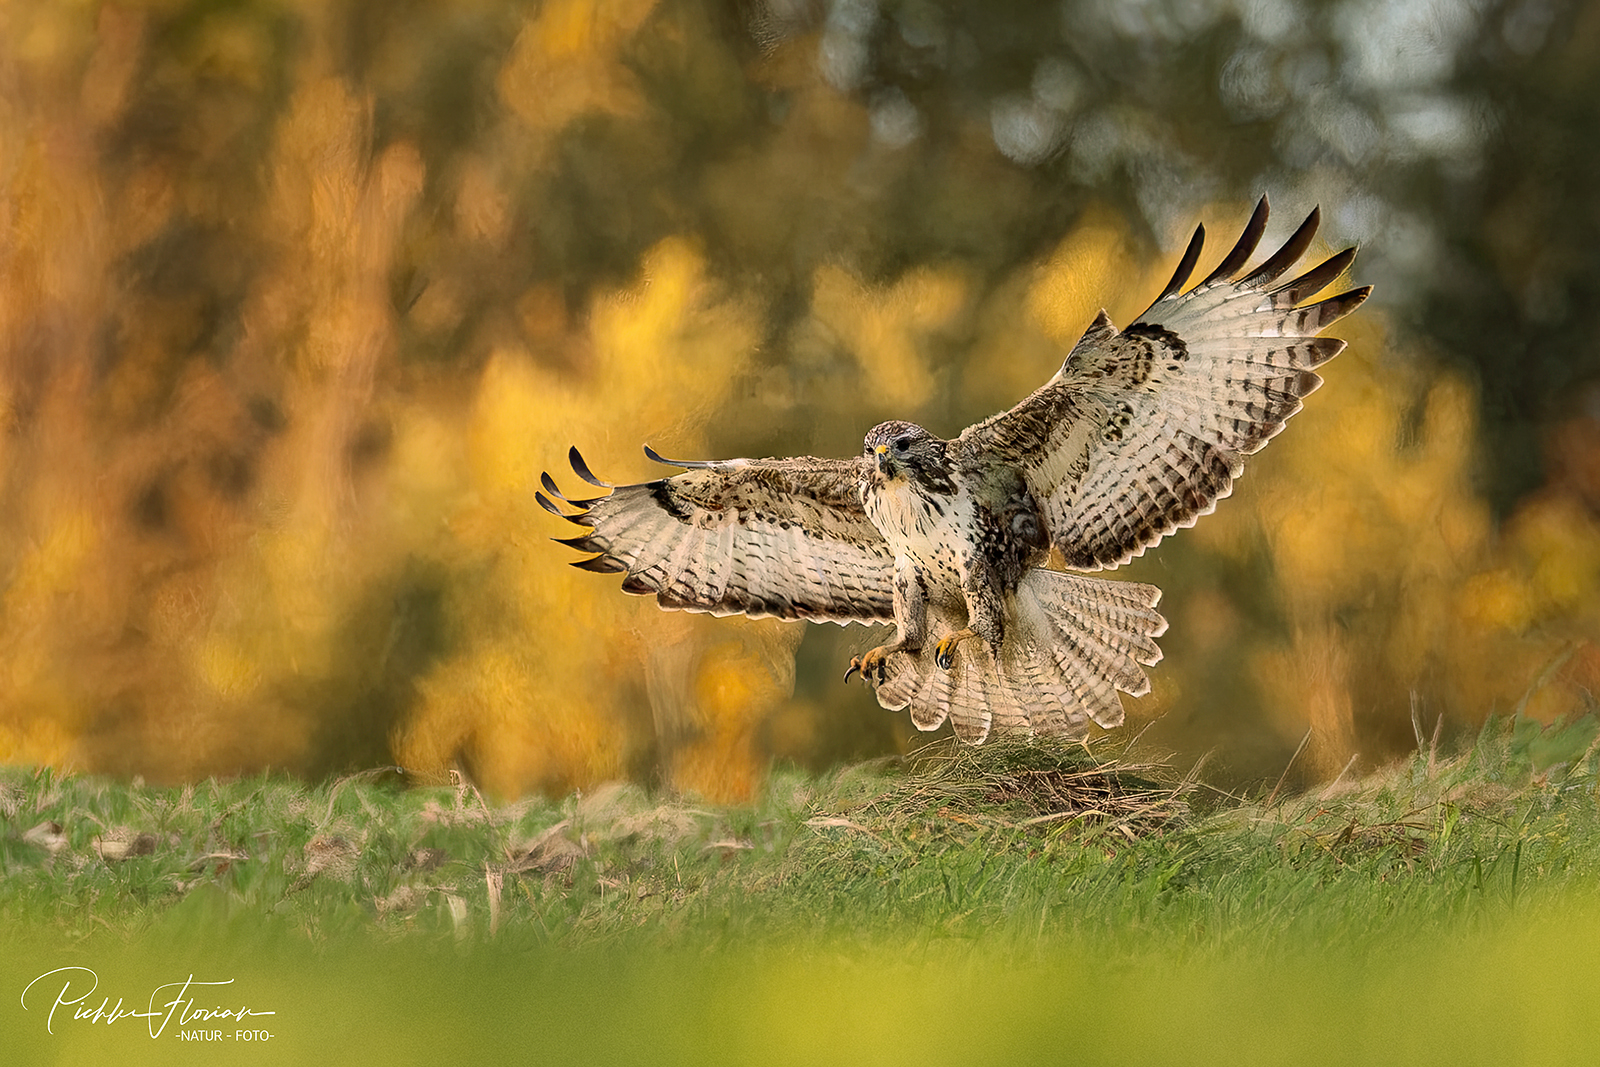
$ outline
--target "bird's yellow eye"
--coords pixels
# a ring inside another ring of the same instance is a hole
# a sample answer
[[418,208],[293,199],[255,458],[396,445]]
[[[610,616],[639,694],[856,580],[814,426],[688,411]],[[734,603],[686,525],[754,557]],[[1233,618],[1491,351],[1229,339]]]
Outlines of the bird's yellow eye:
[[875,454],[880,455],[886,454],[889,446],[880,444],[881,445],[876,446],[874,450]]

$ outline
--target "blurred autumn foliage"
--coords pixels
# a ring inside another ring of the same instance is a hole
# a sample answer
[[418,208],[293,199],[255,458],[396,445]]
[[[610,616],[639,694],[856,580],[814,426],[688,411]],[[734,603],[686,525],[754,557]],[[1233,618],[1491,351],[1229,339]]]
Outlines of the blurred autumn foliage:
[[[1046,379],[1100,305],[1126,323],[1160,287],[1194,218],[1231,237],[1260,187],[1273,187],[1281,228],[1322,195],[1334,239],[1366,239],[1359,280],[1412,276],[1413,214],[1376,207],[1336,148],[1198,182],[1110,83],[996,49],[964,6],[657,1],[229,3],[168,2],[0,6],[0,758],[171,780],[271,767],[311,775],[390,761],[427,774],[458,767],[501,796],[632,775],[721,799],[748,794],[774,757],[813,763],[905,748],[915,731],[836,679],[866,633],[669,614],[570,567],[532,490],[576,442],[602,477],[644,478],[641,441],[672,455],[850,453],[877,420],[910,417],[945,435],[1012,403]],[[1517,707],[1542,719],[1594,709],[1600,677],[1600,393],[1582,368],[1551,377],[1568,402],[1537,424],[1544,451],[1502,507],[1486,487],[1483,400],[1470,358],[1386,320],[1379,297],[1341,330],[1352,342],[1292,428],[1255,462],[1231,501],[1127,573],[1163,585],[1171,626],[1152,696],[1129,707],[1167,745],[1217,753],[1235,775],[1276,774],[1309,726],[1317,771],[1401,752],[1441,717],[1456,730]],[[1032,108],[999,82],[982,108],[967,99],[1004,62],[1032,70]],[[1073,114],[1130,132],[1113,165],[1070,126]],[[1160,25],[1117,25],[1132,55],[1181,47]],[[1215,129],[1254,129],[1212,78]],[[1218,6],[1206,33],[1260,33]]]

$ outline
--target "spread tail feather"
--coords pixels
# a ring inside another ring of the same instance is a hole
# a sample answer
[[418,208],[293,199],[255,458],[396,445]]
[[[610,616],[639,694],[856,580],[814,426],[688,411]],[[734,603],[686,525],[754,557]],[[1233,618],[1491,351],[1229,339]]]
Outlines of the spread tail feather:
[[1161,594],[1156,586],[1035,569],[1026,574],[1008,603],[1004,641],[996,651],[977,638],[958,644],[951,670],[940,669],[934,662],[934,646],[941,637],[966,625],[965,612],[935,606],[930,609],[930,634],[919,653],[895,652],[887,659],[885,680],[876,688],[879,702],[891,711],[909,708],[912,722],[923,731],[935,730],[948,718],[961,741],[982,744],[992,728],[1080,736],[1087,732],[1088,719],[1107,729],[1121,724],[1125,715],[1117,691],[1143,696],[1151,687],[1142,667],[1156,664],[1163,656],[1154,639],[1166,631],[1166,621],[1155,609]]

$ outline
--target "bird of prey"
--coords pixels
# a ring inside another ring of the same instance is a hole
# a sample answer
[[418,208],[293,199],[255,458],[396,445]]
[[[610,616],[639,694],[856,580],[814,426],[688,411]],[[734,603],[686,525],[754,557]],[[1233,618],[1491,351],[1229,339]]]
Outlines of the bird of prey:
[[1185,289],[1203,249],[1204,227],[1197,228],[1170,282],[1139,320],[1119,331],[1102,310],[1049,381],[1014,407],[945,440],[910,422],[889,421],[870,429],[858,457],[673,461],[645,446],[649,459],[685,469],[664,479],[616,487],[597,479],[574,447],[569,460],[581,479],[610,493],[590,499],[568,499],[546,473],[538,503],[589,532],[559,541],[592,555],[573,564],[589,571],[624,574],[623,591],[654,595],[663,608],[840,623],[893,623],[894,639],[852,659],[844,678],[860,674],[888,710],[908,709],[916,727],[932,731],[949,719],[958,738],[980,744],[994,728],[1083,736],[1090,720],[1108,729],[1124,720],[1118,690],[1138,696],[1150,690],[1144,669],[1162,658],[1155,639],[1166,630],[1156,586],[1074,574],[1116,567],[1213,509],[1242,471],[1244,457],[1259,450],[1322,382],[1313,369],[1340,353],[1345,342],[1318,334],[1366,300],[1370,285],[1315,299],[1351,266],[1353,247],[1281,283],[1310,246],[1320,218],[1316,209],[1275,254],[1247,269],[1269,217],[1263,196],[1235,246],[1202,282]]

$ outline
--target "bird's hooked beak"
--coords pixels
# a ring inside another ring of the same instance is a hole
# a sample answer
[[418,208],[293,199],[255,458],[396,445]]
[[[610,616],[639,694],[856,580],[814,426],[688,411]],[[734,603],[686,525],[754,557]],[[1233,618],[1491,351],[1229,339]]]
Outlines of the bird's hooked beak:
[[894,477],[896,471],[894,461],[890,453],[889,445],[881,444],[874,447],[874,457],[879,472],[887,477]]

